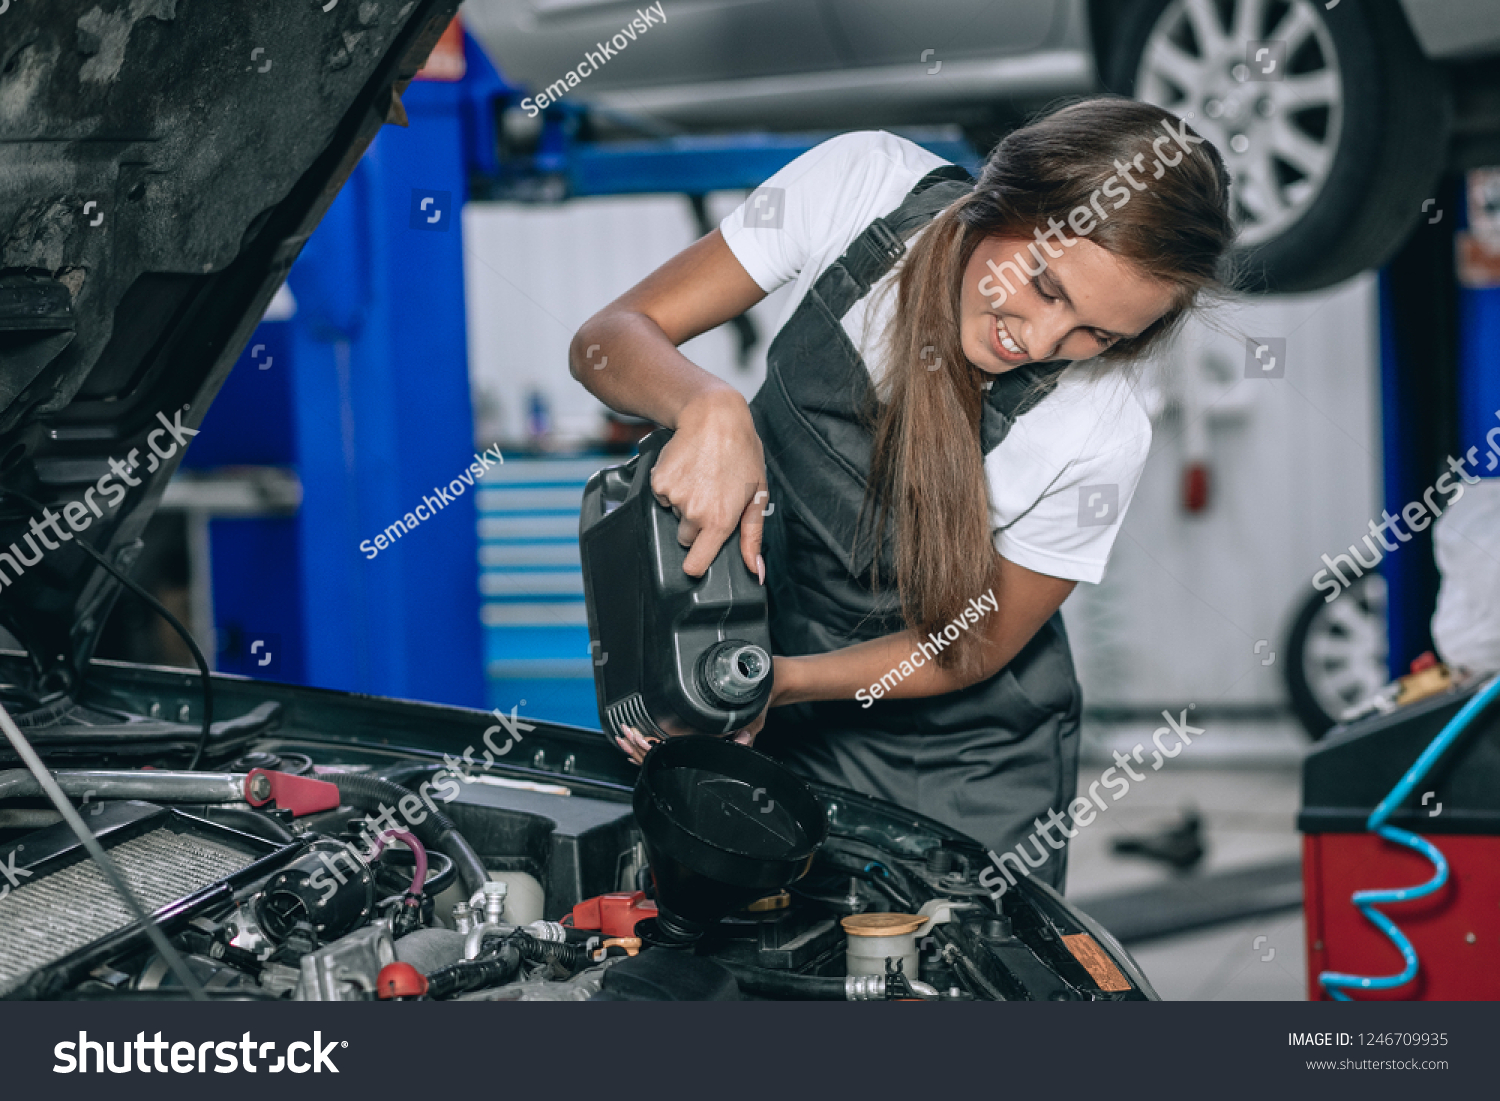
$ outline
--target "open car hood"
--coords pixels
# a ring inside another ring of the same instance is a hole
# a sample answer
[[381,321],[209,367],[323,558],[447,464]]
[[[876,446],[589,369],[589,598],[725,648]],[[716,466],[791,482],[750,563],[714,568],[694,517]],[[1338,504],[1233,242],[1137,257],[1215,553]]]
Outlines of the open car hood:
[[0,486],[36,500],[44,512],[13,496],[0,496],[0,623],[30,654],[31,693],[74,692],[120,586],[74,542],[84,539],[126,569],[142,549],[141,536],[198,424],[293,262],[382,124],[405,120],[399,97],[458,8],[459,0],[303,0],[272,5],[179,3],[175,0],[52,0],[11,6],[0,42]]

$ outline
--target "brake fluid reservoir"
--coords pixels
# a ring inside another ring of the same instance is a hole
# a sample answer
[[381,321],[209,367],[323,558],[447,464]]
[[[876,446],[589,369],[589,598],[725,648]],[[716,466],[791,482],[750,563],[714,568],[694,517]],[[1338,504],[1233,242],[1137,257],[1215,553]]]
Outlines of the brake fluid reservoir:
[[677,542],[678,518],[651,495],[649,471],[672,433],[663,429],[640,441],[640,454],[625,464],[600,470],[586,484],[580,518],[580,549],[597,700],[602,727],[612,739],[624,723],[649,734],[665,734],[660,725],[676,725],[675,731],[725,736],[757,717],[771,696],[772,672],[766,591],[741,558],[737,534],[728,539],[703,577],[694,579],[682,570],[688,550]]
[[841,924],[846,933],[846,966],[848,975],[882,975],[886,973],[886,960],[901,961],[901,968],[907,978],[913,980],[917,979],[919,959],[916,932],[929,921],[926,916],[895,913],[867,913],[841,918]]

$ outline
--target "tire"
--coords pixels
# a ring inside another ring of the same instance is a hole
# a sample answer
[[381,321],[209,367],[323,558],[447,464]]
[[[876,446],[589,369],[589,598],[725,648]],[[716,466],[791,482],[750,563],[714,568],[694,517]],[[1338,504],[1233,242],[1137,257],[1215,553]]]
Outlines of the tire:
[[[1446,163],[1452,109],[1445,72],[1423,55],[1394,0],[1359,0],[1327,9],[1321,0],[1134,0],[1114,25],[1103,75],[1108,88],[1171,109],[1218,148],[1235,178],[1231,189],[1241,238],[1231,264],[1236,286],[1246,291],[1292,293],[1323,289],[1386,263],[1401,246],[1435,191]],[[1283,34],[1287,56],[1254,63],[1246,42],[1274,40]],[[1284,79],[1250,80],[1253,75],[1280,61],[1287,75]],[[1241,33],[1223,31],[1256,11],[1262,17]],[[1216,44],[1202,46],[1217,27]],[[1211,28],[1200,37],[1194,26]]]
[[1386,584],[1379,573],[1366,573],[1330,603],[1321,592],[1314,591],[1298,612],[1284,648],[1287,658],[1284,674],[1293,709],[1312,740],[1317,742],[1338,720],[1341,711],[1367,698],[1388,682],[1386,626]]

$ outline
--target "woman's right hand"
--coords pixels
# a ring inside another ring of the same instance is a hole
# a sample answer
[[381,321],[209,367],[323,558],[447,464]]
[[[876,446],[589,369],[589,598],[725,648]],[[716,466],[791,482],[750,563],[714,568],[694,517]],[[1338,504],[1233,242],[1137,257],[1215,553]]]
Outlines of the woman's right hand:
[[682,408],[673,437],[661,451],[649,478],[653,495],[679,518],[678,542],[690,549],[684,564],[685,573],[701,578],[725,543],[738,527],[741,553],[747,567],[764,583],[764,562],[760,551],[764,519],[769,509],[763,450],[746,401],[738,392],[726,387],[703,392]]
[[769,511],[763,452],[744,398],[735,389],[682,356],[678,346],[750,309],[767,295],[751,277],[715,228],[671,259],[585,323],[574,336],[569,353],[569,370],[593,395],[612,408],[676,430],[652,471],[651,485],[656,498],[680,518],[679,542],[691,548],[684,565],[687,573],[700,578],[737,527],[740,532],[740,549],[747,568],[764,579],[761,545],[763,514]]

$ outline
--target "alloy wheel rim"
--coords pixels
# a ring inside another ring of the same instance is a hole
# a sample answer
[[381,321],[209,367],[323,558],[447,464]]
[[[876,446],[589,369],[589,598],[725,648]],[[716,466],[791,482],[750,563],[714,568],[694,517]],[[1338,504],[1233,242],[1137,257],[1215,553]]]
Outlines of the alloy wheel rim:
[[1303,660],[1303,675],[1311,695],[1326,714],[1337,721],[1345,710],[1369,698],[1387,683],[1386,600],[1386,583],[1379,574],[1367,574],[1345,593],[1319,610],[1309,625]]
[[1338,57],[1330,33],[1311,0],[1174,0],[1162,13],[1148,38],[1136,76],[1136,97],[1176,113],[1217,147],[1230,173],[1233,216],[1241,246],[1255,247],[1282,234],[1302,217],[1324,188],[1335,157],[1343,122],[1344,89]]

